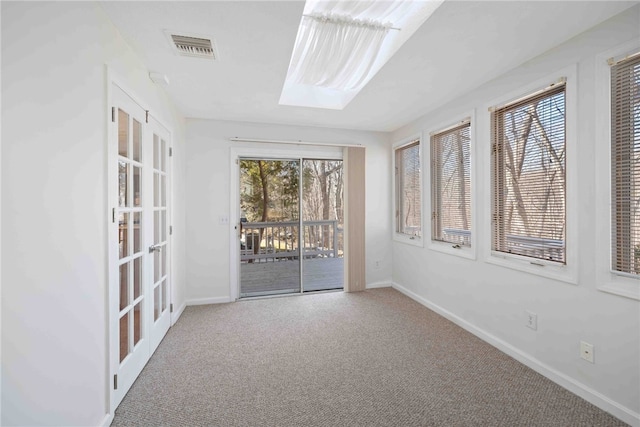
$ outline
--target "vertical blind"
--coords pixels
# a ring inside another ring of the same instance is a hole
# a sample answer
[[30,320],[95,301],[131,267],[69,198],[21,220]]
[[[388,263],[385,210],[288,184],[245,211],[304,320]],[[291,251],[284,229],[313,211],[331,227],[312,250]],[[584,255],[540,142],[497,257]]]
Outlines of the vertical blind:
[[565,200],[566,190],[565,165],[565,84],[562,83],[506,106],[495,109],[492,114],[492,247],[494,251],[514,254],[561,263],[565,263]]
[[438,133],[431,136],[431,178],[432,218],[432,240],[448,242],[464,246],[471,246],[471,207],[470,122],[466,121],[455,127]]
[[365,193],[366,185],[365,181],[366,151],[364,147],[345,147],[346,185],[346,208],[345,212],[346,220],[345,257],[346,279],[344,287],[345,292],[354,292],[366,290],[366,271],[365,267],[366,261],[365,234],[365,206],[366,200]]
[[640,274],[640,218],[639,214],[640,194],[640,53],[611,66],[611,119],[612,203],[612,270],[633,274]]
[[422,233],[421,226],[421,207],[422,203],[421,199],[420,174],[420,141],[416,140],[395,150],[396,216],[396,232],[417,237],[421,237]]

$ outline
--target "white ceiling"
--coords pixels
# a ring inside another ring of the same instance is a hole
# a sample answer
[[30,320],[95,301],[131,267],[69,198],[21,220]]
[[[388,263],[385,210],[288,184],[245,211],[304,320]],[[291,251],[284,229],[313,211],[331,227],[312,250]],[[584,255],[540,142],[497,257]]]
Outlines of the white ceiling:
[[[278,105],[304,4],[304,1],[235,1],[170,2],[100,2],[106,13],[150,71],[161,72],[169,77],[170,85],[164,89],[185,117],[385,131],[392,131],[448,101],[492,79],[637,3],[610,1],[446,1],[418,30],[345,109],[340,111]],[[173,52],[164,33],[166,29],[181,32],[208,35],[215,39],[219,55],[218,61],[179,56]]]

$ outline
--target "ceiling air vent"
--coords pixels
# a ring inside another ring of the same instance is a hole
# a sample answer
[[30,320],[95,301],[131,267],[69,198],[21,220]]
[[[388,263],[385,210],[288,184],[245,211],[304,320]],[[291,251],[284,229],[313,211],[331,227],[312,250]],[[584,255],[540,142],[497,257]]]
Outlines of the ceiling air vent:
[[177,53],[181,55],[188,56],[206,58],[216,60],[218,56],[214,45],[213,39],[206,36],[197,36],[190,34],[188,35],[184,34],[167,33],[170,39],[172,46]]

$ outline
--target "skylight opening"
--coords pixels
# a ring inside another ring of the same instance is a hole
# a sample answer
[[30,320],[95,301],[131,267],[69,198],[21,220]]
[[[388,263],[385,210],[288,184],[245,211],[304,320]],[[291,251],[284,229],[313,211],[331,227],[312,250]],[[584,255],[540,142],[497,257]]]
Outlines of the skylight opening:
[[280,101],[280,105],[289,105],[342,110],[349,103],[404,43],[440,5],[445,0],[387,1],[382,2],[341,0],[335,1],[307,0],[301,20]]

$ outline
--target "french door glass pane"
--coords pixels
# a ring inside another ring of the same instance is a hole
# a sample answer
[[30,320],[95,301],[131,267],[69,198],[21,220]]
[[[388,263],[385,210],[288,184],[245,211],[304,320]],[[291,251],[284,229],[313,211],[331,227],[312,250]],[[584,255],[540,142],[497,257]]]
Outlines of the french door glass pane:
[[161,205],[160,188],[160,175],[161,174],[156,171],[154,171],[154,204],[153,202],[154,207],[160,207]]
[[154,244],[159,244],[165,242],[167,237],[166,232],[166,210],[161,210],[154,213]]
[[161,150],[160,161],[160,165],[159,169],[164,172],[166,172],[166,147],[166,143],[164,139],[161,139]]
[[134,119],[133,124],[132,134],[133,152],[132,158],[134,161],[141,162],[142,160],[142,132],[141,123]]
[[160,201],[162,206],[166,206],[166,192],[167,194],[166,187],[166,176],[162,175],[164,176],[161,176],[161,183],[160,187],[161,197]]
[[135,253],[141,252],[141,228],[140,230],[141,224],[140,220],[141,218],[141,212],[133,212],[133,232],[134,236],[133,243],[134,244],[133,251]]
[[160,287],[159,285],[155,287],[154,292],[154,321],[158,319],[160,315],[161,311],[161,306],[160,297],[161,295],[160,291]]
[[155,213],[154,211],[154,236],[153,241],[155,245],[159,244],[161,240],[160,233],[161,232],[160,227],[160,221],[161,213],[160,211],[156,211]]
[[129,352],[129,311],[124,316],[120,318],[119,330],[120,334],[120,363],[125,359]]
[[154,283],[158,282],[160,280],[161,276],[161,269],[160,264],[161,266],[161,261],[160,252],[156,251],[155,251],[153,256],[154,262]]
[[139,297],[141,293],[142,279],[142,256],[136,258],[133,263],[134,265],[133,298],[135,301]]
[[124,207],[128,206],[128,178],[129,166],[126,162],[120,161],[118,163],[118,193],[119,191],[118,201],[119,207]]
[[167,273],[167,263],[166,258],[167,260],[167,253],[166,251],[162,251],[161,256],[161,277],[164,277]]
[[125,111],[118,109],[118,152],[120,156],[127,157],[129,156],[129,115]]
[[134,346],[139,342],[142,337],[142,323],[141,319],[142,307],[142,301],[135,306],[133,311],[134,315]]
[[141,206],[141,179],[142,173],[140,167],[135,167],[134,165],[133,170],[133,198],[134,196],[133,206],[137,207]]
[[120,213],[118,217],[119,219],[119,257],[122,258],[129,256],[129,241],[128,237],[129,229],[129,213]]
[[161,222],[160,235],[162,242],[166,241],[167,237],[166,232],[167,232],[166,221],[166,210],[162,210],[164,211],[161,211]]
[[162,311],[166,310],[167,306],[167,281],[165,278],[162,283]]
[[153,168],[157,170],[160,170],[160,151],[159,138],[158,136],[154,134],[153,141]]
[[129,272],[128,268],[129,264],[125,262],[125,264],[120,265],[119,272],[119,281],[120,285],[119,287],[120,291],[119,302],[120,300],[119,309],[122,310],[128,305],[129,299],[128,291],[129,287]]

